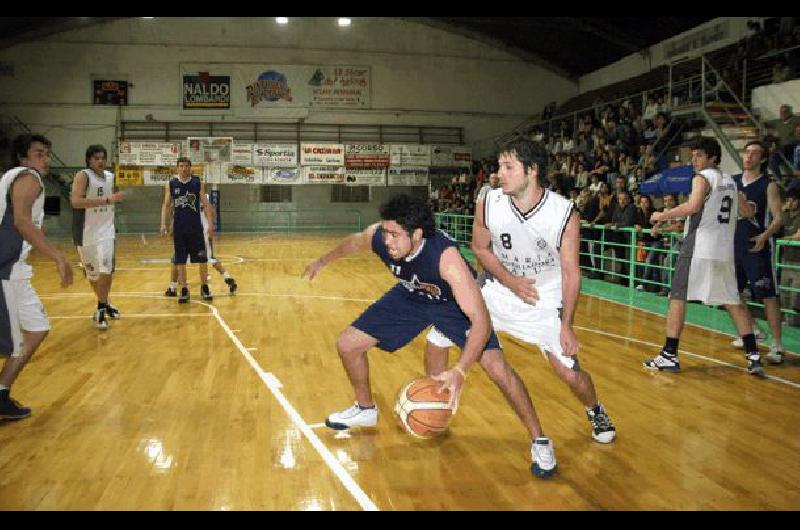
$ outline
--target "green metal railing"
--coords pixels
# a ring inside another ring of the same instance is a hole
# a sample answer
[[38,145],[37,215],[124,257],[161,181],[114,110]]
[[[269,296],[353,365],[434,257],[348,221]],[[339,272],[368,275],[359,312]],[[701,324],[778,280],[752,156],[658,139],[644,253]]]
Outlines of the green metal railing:
[[[655,242],[644,236],[652,236],[652,230],[629,227],[616,228],[605,225],[597,225],[581,222],[582,239],[579,254],[581,262],[580,266],[592,279],[612,279],[632,290],[646,290],[651,286],[664,293],[670,288],[675,262],[682,238],[682,232],[658,232],[656,236],[661,238]],[[800,316],[800,263],[785,262],[782,258],[787,247],[800,247],[800,241],[777,240],[776,251],[773,258],[776,274],[783,277],[778,289],[782,299],[790,301],[782,304],[781,313],[795,317]],[[469,250],[473,216],[442,213],[435,214],[437,227],[445,230],[456,239],[469,259],[475,259]],[[783,280],[792,275],[796,270],[797,278],[790,284]],[[748,300],[748,306],[763,308],[763,304]]]

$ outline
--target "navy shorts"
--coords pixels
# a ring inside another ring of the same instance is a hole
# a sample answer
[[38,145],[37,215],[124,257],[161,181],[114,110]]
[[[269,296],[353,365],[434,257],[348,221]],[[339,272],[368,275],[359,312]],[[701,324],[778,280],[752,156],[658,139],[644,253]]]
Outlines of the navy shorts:
[[185,264],[189,256],[191,258],[192,263],[208,263],[208,257],[206,251],[205,239],[202,230],[192,232],[174,232],[173,238],[174,244],[174,263],[179,264]]
[[[432,325],[460,348],[464,347],[471,324],[468,318],[454,301],[441,303],[428,303],[411,299],[402,285],[398,284],[364,311],[351,325],[378,340],[377,346],[384,351],[392,352],[409,343],[425,329]],[[492,331],[484,350],[501,349],[496,334]]]
[[749,283],[751,296],[755,300],[761,300],[765,298],[773,298],[777,296],[770,249],[766,248],[759,253],[752,253],[745,249],[736,248],[735,265],[738,291],[742,293]]

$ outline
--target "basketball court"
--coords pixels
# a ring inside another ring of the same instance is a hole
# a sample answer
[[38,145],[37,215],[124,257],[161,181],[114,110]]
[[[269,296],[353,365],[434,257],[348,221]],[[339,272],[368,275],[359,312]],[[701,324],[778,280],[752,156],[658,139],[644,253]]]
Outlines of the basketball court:
[[[326,416],[351,404],[354,396],[335,349],[336,336],[395,281],[377,258],[367,253],[333,262],[312,283],[299,277],[307,264],[336,245],[340,235],[223,234],[214,245],[218,256],[240,285],[236,296],[230,297],[220,275],[211,270],[213,302],[201,302],[196,265],[187,268],[192,300],[187,306],[163,296],[168,280],[172,239],[144,234],[117,237],[117,268],[110,298],[123,314],[106,332],[96,330],[90,318],[96,300],[78,268],[74,286],[61,289],[53,265],[34,252],[35,284],[50,317],[53,330],[15,384],[15,397],[34,409],[29,420],[0,422],[0,510],[86,510],[468,510],[797,509],[800,504],[800,427],[793,412],[800,409],[800,358],[791,353],[782,367],[766,366],[767,379],[748,376],[741,351],[729,345],[731,337],[689,325],[681,339],[683,373],[649,373],[640,364],[662,346],[664,317],[584,294],[575,317],[583,366],[592,374],[599,396],[617,427],[618,438],[609,446],[593,442],[583,408],[558,379],[542,355],[500,334],[506,354],[527,385],[547,435],[554,441],[559,468],[553,479],[539,480],[530,473],[530,439],[502,395],[477,366],[472,369],[457,413],[444,437],[420,441],[403,432],[391,414],[396,395],[402,384],[423,373],[424,334],[394,354],[370,350],[371,382],[380,414],[377,428],[335,432],[322,425]],[[69,240],[58,241],[74,265],[79,261]]]

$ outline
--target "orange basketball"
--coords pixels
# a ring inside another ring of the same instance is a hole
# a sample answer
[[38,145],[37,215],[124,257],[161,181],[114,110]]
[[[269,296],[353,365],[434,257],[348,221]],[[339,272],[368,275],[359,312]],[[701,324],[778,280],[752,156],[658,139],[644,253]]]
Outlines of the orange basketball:
[[431,438],[445,431],[452,416],[452,412],[448,406],[450,395],[449,389],[439,393],[438,392],[442,384],[428,377],[414,379],[401,388],[396,401],[395,413],[403,429],[413,436],[420,438]]

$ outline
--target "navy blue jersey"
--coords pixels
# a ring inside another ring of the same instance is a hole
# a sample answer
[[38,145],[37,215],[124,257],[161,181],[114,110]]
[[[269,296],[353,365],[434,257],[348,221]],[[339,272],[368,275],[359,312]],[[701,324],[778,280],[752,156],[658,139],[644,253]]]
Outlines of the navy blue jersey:
[[[442,230],[437,230],[433,237],[425,238],[416,255],[407,257],[397,261],[391,258],[383,240],[383,229],[379,226],[372,239],[372,250],[384,263],[399,280],[399,284],[405,287],[408,296],[417,301],[432,303],[441,303],[454,301],[454,296],[448,283],[440,276],[440,260],[443,253],[448,247],[457,247],[457,242]],[[475,272],[464,259],[474,278]]]
[[737,174],[732,177],[736,183],[737,189],[745,194],[746,200],[755,207],[755,216],[752,218],[747,218],[741,217],[737,222],[735,237],[735,245],[738,252],[751,248],[753,244],[750,239],[764,232],[767,228],[771,221],[771,215],[768,206],[767,189],[771,181],[768,177],[763,176],[745,186],[742,179],[742,174]]
[[173,232],[180,233],[189,233],[198,232],[202,233],[203,229],[200,217],[200,205],[201,183],[199,177],[192,175],[188,181],[184,183],[177,177],[173,177],[169,182],[169,189],[174,211]]

